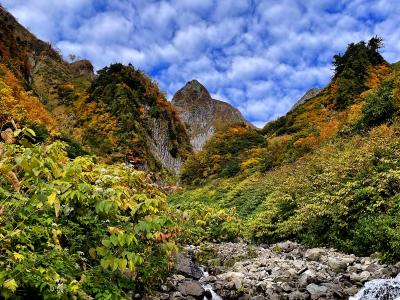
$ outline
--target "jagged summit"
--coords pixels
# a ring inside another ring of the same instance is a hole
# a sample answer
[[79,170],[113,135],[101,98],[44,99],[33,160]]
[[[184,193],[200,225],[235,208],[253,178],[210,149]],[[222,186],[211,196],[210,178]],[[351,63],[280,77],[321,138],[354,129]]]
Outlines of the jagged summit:
[[197,80],[194,79],[190,81],[174,95],[172,102],[177,109],[179,113],[181,120],[185,123],[188,130],[192,145],[195,150],[200,150],[208,139],[212,136],[218,126],[222,125],[227,125],[237,123],[245,123],[252,126],[248,121],[246,121],[240,112],[229,104],[219,100],[213,99],[207,89]]
[[206,102],[212,100],[212,99],[207,89],[197,80],[193,79],[193,80],[187,82],[185,86],[178,91],[173,98],[173,102],[175,106],[179,107],[180,105],[195,104],[201,102]]

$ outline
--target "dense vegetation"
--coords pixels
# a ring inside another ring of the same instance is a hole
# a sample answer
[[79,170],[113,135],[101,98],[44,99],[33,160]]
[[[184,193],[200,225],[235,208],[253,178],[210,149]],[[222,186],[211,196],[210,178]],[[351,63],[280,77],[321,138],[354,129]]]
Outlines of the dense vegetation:
[[211,176],[216,177],[230,177],[235,175],[241,170],[241,165],[249,155],[248,152],[255,148],[262,146],[265,142],[265,138],[254,129],[245,124],[239,124],[221,129],[215,133],[213,137],[206,143],[202,151],[191,156],[186,162],[181,173],[181,177],[184,182],[194,184],[199,184],[202,180]]
[[[334,57],[335,74],[331,83],[316,96],[299,105],[286,115],[258,130],[243,124],[220,128],[200,152],[192,155],[187,134],[175,111],[155,82],[134,67],[116,64],[99,71],[97,78],[67,74],[71,68],[54,53],[53,62],[38,71],[40,76],[32,86],[39,98],[24,85],[19,77],[29,71],[29,66],[21,66],[22,73],[0,63],[0,117],[1,127],[0,164],[0,293],[3,298],[116,299],[125,298],[133,292],[151,289],[171,270],[178,244],[200,244],[206,241],[231,241],[242,238],[255,242],[272,243],[291,238],[307,245],[331,246],[360,255],[379,252],[386,261],[400,261],[400,118],[400,69],[398,64],[391,66],[378,53],[383,41],[376,37],[369,41],[349,45],[345,53]],[[180,174],[185,190],[171,194],[168,201],[154,181],[154,177],[136,169],[161,170],[161,165],[148,145],[155,127],[168,137],[167,150],[170,157],[187,159]],[[12,52],[0,42],[0,50],[8,59]],[[53,85],[47,94],[39,94],[48,84]],[[19,62],[25,64],[26,52]],[[49,75],[51,80],[42,83]]]
[[67,157],[64,143],[55,143],[50,145],[27,148],[21,146],[0,144],[0,196],[1,200],[0,215],[0,267],[1,296],[8,297],[14,294],[20,298],[33,297],[41,294],[44,298],[115,299],[124,297],[127,292],[148,288],[158,280],[169,268],[171,262],[171,254],[176,248],[173,238],[177,229],[167,205],[165,196],[146,181],[145,174],[119,165],[108,166],[94,163],[90,157],[78,157],[72,160]]

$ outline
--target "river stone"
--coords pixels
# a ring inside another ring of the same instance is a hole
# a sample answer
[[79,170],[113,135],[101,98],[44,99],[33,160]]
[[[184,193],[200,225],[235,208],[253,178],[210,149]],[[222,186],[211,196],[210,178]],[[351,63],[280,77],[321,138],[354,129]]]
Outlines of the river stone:
[[204,295],[205,291],[203,287],[197,282],[193,281],[185,281],[187,282],[180,283],[178,287],[178,291],[183,295],[196,297],[194,298],[198,299],[202,299],[202,298]]
[[313,299],[316,296],[320,296],[318,295],[325,294],[327,292],[328,288],[324,286],[320,286],[313,283],[311,284],[309,284],[306,288],[307,290],[311,295]]
[[335,272],[338,273],[346,270],[347,266],[347,262],[339,258],[331,257],[329,257],[328,260],[328,264],[331,269]]
[[288,295],[288,299],[291,300],[305,300],[309,299],[309,295],[307,293],[303,293],[299,291],[295,291],[293,292]]
[[281,251],[286,253],[291,251],[299,247],[300,246],[296,243],[290,241],[286,241],[284,242],[278,243],[273,246],[272,245],[272,249],[276,249],[277,248]]
[[267,298],[265,298],[265,297],[261,295],[256,295],[258,296],[254,296],[249,299],[250,300],[267,300]]
[[350,280],[352,280],[354,282],[362,282],[362,283],[366,281],[370,278],[371,274],[367,271],[364,271],[359,274],[355,273],[350,274]]
[[177,272],[178,272],[186,276],[192,277],[192,278],[196,279],[200,279],[203,275],[203,273],[199,267],[197,267],[189,257],[187,257],[180,253],[178,253],[177,256],[177,262],[175,267]]
[[326,251],[325,249],[317,248],[312,248],[314,249],[310,249],[305,252],[304,257],[308,260],[313,261],[317,261],[324,255],[326,255]]

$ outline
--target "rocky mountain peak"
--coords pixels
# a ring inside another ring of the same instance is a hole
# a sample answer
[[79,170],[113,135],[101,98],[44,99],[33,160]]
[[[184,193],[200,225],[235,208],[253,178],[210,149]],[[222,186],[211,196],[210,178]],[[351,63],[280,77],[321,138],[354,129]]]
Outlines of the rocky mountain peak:
[[201,150],[206,141],[212,136],[216,129],[221,124],[228,125],[238,123],[245,123],[251,126],[250,122],[247,122],[238,110],[227,103],[222,101],[213,99],[205,86],[196,80],[191,80],[175,94],[172,100],[172,104],[176,107],[180,117],[187,127],[192,146],[196,150]]
[[178,107],[181,106],[185,106],[189,104],[193,104],[200,105],[200,103],[206,104],[213,101],[207,89],[198,81],[194,79],[186,83],[186,85],[177,92],[174,97],[173,100],[174,105]]

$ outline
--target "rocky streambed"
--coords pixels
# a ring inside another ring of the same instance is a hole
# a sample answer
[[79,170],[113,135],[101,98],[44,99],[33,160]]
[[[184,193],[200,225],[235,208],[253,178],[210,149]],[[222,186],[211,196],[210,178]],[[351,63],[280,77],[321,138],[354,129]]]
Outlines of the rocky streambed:
[[[295,300],[308,299],[348,299],[355,295],[354,299],[396,299],[400,293],[400,280],[395,279],[387,280],[382,280],[396,277],[400,270],[400,264],[394,265],[386,265],[379,262],[375,257],[359,257],[338,252],[333,249],[321,248],[307,249],[296,243],[288,241],[268,246],[254,246],[241,243],[206,244],[199,247],[191,246],[186,247],[184,254],[179,254],[176,272],[165,281],[150,299],[240,299],[244,300],[283,299]],[[376,291],[378,286],[382,291]]]

